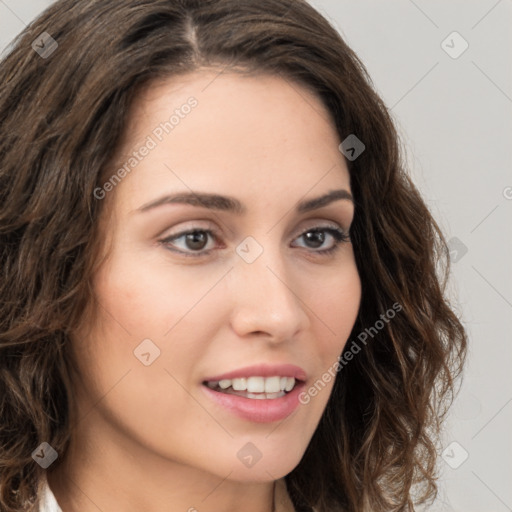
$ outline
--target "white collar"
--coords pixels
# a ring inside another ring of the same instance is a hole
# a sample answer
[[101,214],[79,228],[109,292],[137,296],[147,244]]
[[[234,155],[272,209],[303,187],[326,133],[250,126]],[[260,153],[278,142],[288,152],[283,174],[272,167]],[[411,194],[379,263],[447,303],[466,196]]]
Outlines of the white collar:
[[63,512],[59,505],[52,491],[49,486],[46,476],[46,473],[43,473],[43,479],[44,485],[40,500],[39,512]]

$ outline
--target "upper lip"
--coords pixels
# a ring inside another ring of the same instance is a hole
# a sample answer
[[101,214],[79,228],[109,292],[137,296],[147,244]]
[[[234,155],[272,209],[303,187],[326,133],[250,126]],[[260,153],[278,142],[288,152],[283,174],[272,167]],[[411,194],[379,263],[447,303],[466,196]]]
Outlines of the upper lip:
[[221,374],[205,378],[204,381],[218,381],[226,379],[243,378],[247,378],[253,376],[269,377],[274,376],[287,377],[291,377],[304,382],[307,378],[307,374],[302,368],[292,364],[279,364],[275,365],[263,364],[258,364],[237,369]]

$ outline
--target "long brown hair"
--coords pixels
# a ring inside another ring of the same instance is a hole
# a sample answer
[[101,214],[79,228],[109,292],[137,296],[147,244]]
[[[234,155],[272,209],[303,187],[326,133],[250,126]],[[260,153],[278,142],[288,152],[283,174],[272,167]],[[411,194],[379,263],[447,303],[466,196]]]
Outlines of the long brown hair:
[[[455,379],[461,374],[466,354],[466,333],[444,294],[450,259],[443,235],[404,169],[402,150],[390,113],[377,94],[365,67],[332,26],[304,0],[58,0],[22,32],[0,66],[0,245],[1,263],[0,302],[0,509],[6,512],[32,509],[41,490],[43,470],[30,455],[44,441],[62,455],[71,436],[73,392],[70,373],[74,370],[69,338],[94,303],[91,283],[101,245],[100,216],[106,205],[93,193],[113,171],[108,166],[122,138],[131,103],[143,85],[206,67],[270,73],[313,90],[331,112],[341,142],[354,133],[366,147],[357,159],[347,159],[356,209],[351,235],[363,290],[359,314],[345,351],[366,332],[372,339],[349,363],[339,368],[331,398],[302,460],[285,479],[296,510],[372,512],[414,510],[413,498],[420,504],[435,498],[440,427],[456,392]],[[395,303],[400,306],[392,320],[375,324]],[[43,36],[39,45],[45,56],[31,45],[47,31],[56,43]]]

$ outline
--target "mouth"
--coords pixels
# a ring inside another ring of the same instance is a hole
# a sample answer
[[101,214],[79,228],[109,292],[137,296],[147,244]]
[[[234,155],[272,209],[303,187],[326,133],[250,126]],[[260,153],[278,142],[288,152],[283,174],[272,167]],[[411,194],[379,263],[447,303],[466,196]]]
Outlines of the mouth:
[[203,385],[217,392],[255,400],[273,400],[283,397],[292,391],[301,381],[292,377],[282,376],[277,375],[268,377],[258,376],[252,376],[245,378],[239,378],[216,380],[203,381]]
[[261,363],[220,374],[203,377],[201,389],[203,389],[206,397],[214,403],[214,407],[218,407],[227,412],[252,423],[265,423],[281,421],[297,410],[300,404],[299,395],[305,387],[308,376],[305,370],[293,364],[275,364]]

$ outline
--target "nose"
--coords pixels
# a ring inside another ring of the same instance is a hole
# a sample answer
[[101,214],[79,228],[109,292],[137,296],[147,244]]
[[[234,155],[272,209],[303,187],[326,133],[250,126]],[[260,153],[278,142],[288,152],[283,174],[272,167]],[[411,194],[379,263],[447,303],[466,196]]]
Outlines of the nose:
[[230,272],[229,283],[232,300],[231,326],[240,338],[256,334],[267,337],[271,342],[277,343],[292,339],[302,330],[308,329],[309,318],[306,313],[307,307],[302,296],[297,276],[286,264],[283,256],[277,248],[271,252],[267,246],[261,255],[252,263],[248,263],[242,259],[237,260],[234,269]]

